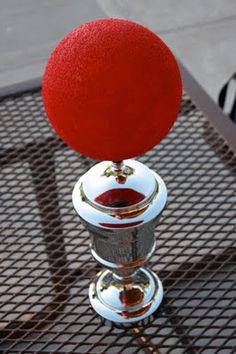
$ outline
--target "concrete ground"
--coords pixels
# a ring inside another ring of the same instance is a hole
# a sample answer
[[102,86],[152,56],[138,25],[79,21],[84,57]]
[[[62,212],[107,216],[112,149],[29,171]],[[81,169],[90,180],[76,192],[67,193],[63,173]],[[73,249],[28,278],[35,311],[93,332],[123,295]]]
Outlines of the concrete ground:
[[105,17],[118,17],[131,19],[147,26],[158,34],[165,41],[212,97],[216,99],[219,89],[232,72],[236,71],[236,0],[230,0],[87,0],[0,0],[0,87],[41,76],[50,51],[64,35],[76,26],[91,19]]

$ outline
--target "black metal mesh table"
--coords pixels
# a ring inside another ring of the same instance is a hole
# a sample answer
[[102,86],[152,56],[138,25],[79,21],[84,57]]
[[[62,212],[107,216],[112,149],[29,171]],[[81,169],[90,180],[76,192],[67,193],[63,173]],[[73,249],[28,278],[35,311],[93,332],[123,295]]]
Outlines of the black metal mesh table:
[[229,142],[236,130],[225,116],[222,130],[224,137],[214,125],[214,116],[210,119],[196,106],[188,95],[184,94],[178,119],[173,129],[160,145],[139,159],[159,173],[166,182],[169,193],[168,204],[156,231],[157,249],[149,265],[162,279],[165,290],[165,298],[159,310],[147,320],[127,329],[104,321],[90,308],[87,285],[100,268],[90,255],[88,233],[81,225],[72,205],[71,194],[75,182],[94,162],[73,152],[56,137],[45,118],[39,87],[25,92],[7,96],[0,101],[0,221],[0,353],[116,353],[129,354],[138,353],[179,354],[183,353],[228,354],[236,352],[236,194],[236,156]]

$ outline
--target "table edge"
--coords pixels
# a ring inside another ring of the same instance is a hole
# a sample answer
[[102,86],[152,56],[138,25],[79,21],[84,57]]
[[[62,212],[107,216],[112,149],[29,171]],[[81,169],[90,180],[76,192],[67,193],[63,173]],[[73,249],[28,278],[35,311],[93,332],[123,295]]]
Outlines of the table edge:
[[236,125],[230,119],[221,109],[198,82],[190,73],[183,64],[179,61],[179,65],[183,82],[184,89],[191,98],[196,106],[201,110],[210,122],[221,136],[223,137],[227,144],[234,152],[236,155]]

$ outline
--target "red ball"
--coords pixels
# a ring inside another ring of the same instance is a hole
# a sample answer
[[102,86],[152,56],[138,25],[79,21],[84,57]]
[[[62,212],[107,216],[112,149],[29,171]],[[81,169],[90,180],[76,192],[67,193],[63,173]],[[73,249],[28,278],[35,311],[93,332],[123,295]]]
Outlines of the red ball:
[[178,113],[182,92],[181,78],[175,58],[169,49],[159,37],[145,27],[127,20],[119,19],[99,19],[82,25],[75,29],[62,39],[52,53],[48,61],[43,78],[43,99],[47,115],[58,135],[70,146],[77,151],[97,160],[112,160],[116,161],[141,155],[158,143],[168,133],[174,122]]

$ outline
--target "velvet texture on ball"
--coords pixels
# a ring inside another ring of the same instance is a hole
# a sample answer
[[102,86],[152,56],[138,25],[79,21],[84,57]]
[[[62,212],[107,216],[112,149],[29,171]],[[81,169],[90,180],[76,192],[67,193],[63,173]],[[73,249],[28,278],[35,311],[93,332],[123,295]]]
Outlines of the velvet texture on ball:
[[117,19],[99,19],[82,25],[75,29],[62,39],[50,56],[44,73],[42,90],[44,103],[47,115],[54,129],[64,142],[77,151],[97,160],[111,160],[118,161],[123,159],[135,157],[144,153],[160,142],[165,136],[173,125],[178,113],[182,92],[181,79],[177,63],[172,53],[163,41],[155,34],[143,26],[127,20]]

